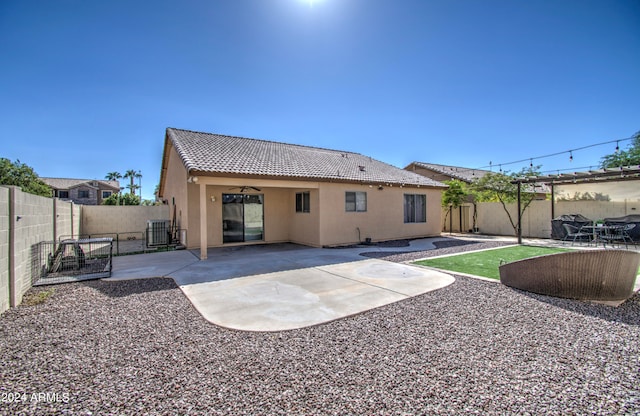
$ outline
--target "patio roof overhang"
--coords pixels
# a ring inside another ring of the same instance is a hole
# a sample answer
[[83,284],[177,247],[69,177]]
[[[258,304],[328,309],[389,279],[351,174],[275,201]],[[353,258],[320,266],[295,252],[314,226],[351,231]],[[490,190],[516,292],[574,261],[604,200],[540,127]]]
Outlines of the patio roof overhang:
[[521,209],[521,184],[528,184],[543,183],[551,187],[551,214],[552,220],[555,216],[554,197],[554,185],[568,185],[590,183],[602,183],[618,181],[640,180],[640,165],[637,166],[626,166],[614,168],[608,168],[583,172],[577,172],[552,175],[521,177],[516,178],[510,183],[518,185],[518,228],[517,232],[518,238],[518,244],[522,244]]

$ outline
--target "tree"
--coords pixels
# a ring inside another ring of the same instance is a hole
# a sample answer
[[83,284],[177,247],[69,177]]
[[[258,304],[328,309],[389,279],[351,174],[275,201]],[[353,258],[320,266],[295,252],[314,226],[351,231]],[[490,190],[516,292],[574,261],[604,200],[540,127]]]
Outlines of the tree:
[[452,215],[451,214],[452,209],[458,208],[465,200],[467,196],[466,185],[465,183],[459,180],[453,179],[454,180],[444,181],[445,184],[448,185],[448,189],[443,192],[442,197],[442,203],[441,201],[443,207],[450,207],[444,219],[443,228],[446,224],[447,217]]
[[18,159],[13,163],[8,159],[4,158],[0,158],[0,185],[11,185],[21,187],[22,191],[33,194],[48,197],[52,196],[51,188],[41,180],[32,168],[27,165],[22,163]]
[[112,194],[107,198],[103,200],[102,205],[140,205],[140,199],[137,195],[133,194],[119,193],[115,193],[117,194]]
[[632,136],[632,141],[627,150],[617,150],[615,153],[607,155],[601,158],[601,168],[612,168],[624,166],[640,165],[640,130]]
[[[514,230],[514,234],[518,236],[518,229],[517,218],[513,218],[507,208],[507,204],[516,202],[518,197],[518,185],[510,183],[517,177],[536,176],[541,176],[539,171],[540,165],[535,167],[525,168],[516,173],[489,173],[478,179],[471,184],[477,202],[500,202],[509,219],[510,223]],[[535,187],[526,186],[521,191],[521,205],[520,216],[524,213],[527,208],[536,197]]]
[[122,176],[119,172],[115,171],[111,172],[109,172],[105,177],[105,179],[112,181],[114,181],[118,180],[122,178]]
[[124,173],[123,178],[127,178],[130,180],[130,184],[126,186],[130,191],[130,194],[134,195],[136,191],[136,190],[141,187],[133,182],[137,177],[138,179],[142,177],[142,175],[139,171],[131,170],[127,170],[125,174]]

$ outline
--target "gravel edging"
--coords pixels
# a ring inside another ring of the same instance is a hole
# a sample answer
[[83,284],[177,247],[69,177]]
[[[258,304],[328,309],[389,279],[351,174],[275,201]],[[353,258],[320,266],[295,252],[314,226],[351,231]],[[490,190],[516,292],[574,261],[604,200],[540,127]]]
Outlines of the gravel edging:
[[[27,394],[28,401],[0,402],[0,414],[442,414],[636,414],[640,412],[640,295],[636,295],[618,308],[529,294],[484,281],[457,276],[455,284],[426,294],[315,327],[276,333],[254,333],[229,330],[210,324],[199,315],[172,280],[162,278],[113,282],[89,281],[56,286],[56,292],[43,304],[13,308],[0,316],[0,349],[4,362],[0,369],[0,393],[7,397],[9,392]],[[38,400],[37,393],[51,393],[48,400]]]
[[436,247],[436,249],[420,251],[388,252],[381,251],[360,253],[362,256],[396,262],[404,262],[413,261],[426,258],[451,254],[455,254],[470,251],[481,250],[500,247],[504,246],[513,245],[513,243],[502,241],[495,241],[483,242],[449,239],[451,240],[437,241],[433,243]]

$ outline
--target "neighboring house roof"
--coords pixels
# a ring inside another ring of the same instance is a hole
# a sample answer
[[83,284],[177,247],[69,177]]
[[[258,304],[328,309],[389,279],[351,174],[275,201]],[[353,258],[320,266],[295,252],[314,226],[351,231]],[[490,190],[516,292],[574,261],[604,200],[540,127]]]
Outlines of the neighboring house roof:
[[[451,178],[460,180],[470,184],[473,181],[483,177],[487,174],[493,172],[486,170],[446,165],[419,162],[413,162],[404,169],[409,169],[410,167],[415,166],[435,172],[440,175],[450,176]],[[533,192],[541,194],[545,194],[550,193],[550,188],[545,184],[537,184],[533,185],[523,187],[525,192]]]
[[456,179],[469,183],[476,179],[480,178],[491,172],[487,170],[476,169],[454,166],[420,162],[412,162],[408,167],[412,165],[426,169],[431,170],[440,174],[449,176]]
[[357,153],[262,140],[168,128],[166,132],[166,140],[170,140],[190,173],[214,174],[218,176],[226,174],[308,179],[356,182],[401,184],[437,187],[447,187],[442,183]]
[[[120,186],[118,181],[97,180],[91,179],[82,179],[60,178],[49,178],[41,177],[40,179],[52,188],[56,189],[61,190],[71,189],[80,186],[85,186],[95,188],[99,188],[104,187],[111,188],[116,191],[120,191]],[[94,182],[96,186],[93,185]]]

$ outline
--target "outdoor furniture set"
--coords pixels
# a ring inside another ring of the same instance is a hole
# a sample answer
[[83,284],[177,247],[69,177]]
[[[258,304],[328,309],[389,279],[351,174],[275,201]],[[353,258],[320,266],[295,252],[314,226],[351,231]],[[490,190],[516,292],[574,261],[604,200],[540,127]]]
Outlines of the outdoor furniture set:
[[563,224],[566,234],[562,241],[571,241],[572,245],[577,241],[585,241],[589,243],[593,243],[597,246],[601,242],[604,248],[608,244],[612,245],[617,244],[619,245],[624,244],[627,249],[629,244],[635,245],[636,243],[630,235],[630,231],[636,227],[636,224],[630,223],[631,224],[620,225],[616,224],[610,225],[609,224],[583,225],[579,228],[570,224]]

